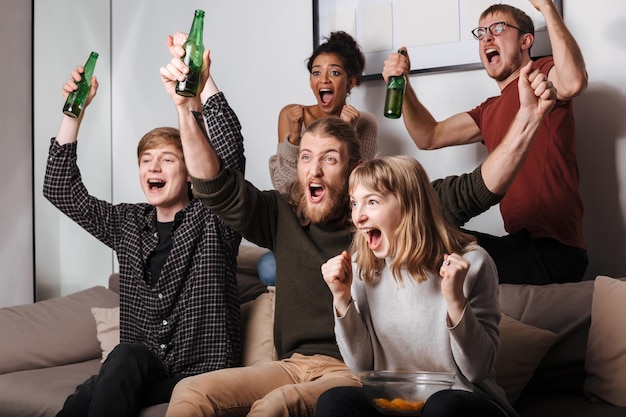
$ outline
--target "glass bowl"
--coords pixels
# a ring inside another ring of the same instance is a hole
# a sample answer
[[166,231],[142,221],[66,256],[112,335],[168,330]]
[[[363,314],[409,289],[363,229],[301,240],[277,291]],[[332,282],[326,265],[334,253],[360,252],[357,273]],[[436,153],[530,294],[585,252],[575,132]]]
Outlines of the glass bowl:
[[426,400],[435,392],[451,388],[454,382],[454,373],[413,371],[365,371],[360,373],[360,378],[364,391],[375,408],[382,414],[400,416],[418,416]]

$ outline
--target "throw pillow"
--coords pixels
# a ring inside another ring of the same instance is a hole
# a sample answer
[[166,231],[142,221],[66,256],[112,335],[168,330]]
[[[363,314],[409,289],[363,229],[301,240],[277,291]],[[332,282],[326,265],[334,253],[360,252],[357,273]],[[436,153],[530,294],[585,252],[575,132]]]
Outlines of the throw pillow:
[[502,313],[499,326],[500,336],[500,347],[495,366],[497,382],[505,391],[508,399],[511,404],[515,403],[537,367],[549,349],[557,339],[557,335],[553,332],[525,324]]
[[101,362],[105,361],[109,353],[120,343],[119,322],[119,307],[111,308],[99,308],[93,307],[91,311],[96,322],[97,330],[97,336],[102,352],[102,357]]
[[257,275],[257,264],[258,260],[261,256],[270,250],[256,246],[252,246],[248,244],[242,244],[239,246],[239,250],[237,258],[237,271],[243,273],[251,275]]
[[587,395],[597,397],[618,407],[626,407],[626,354],[626,323],[623,319],[626,315],[626,282],[604,276],[599,276],[595,278],[591,315],[591,323],[587,346],[585,368],[588,375],[585,381],[584,388]]
[[257,365],[277,359],[274,343],[273,327],[274,317],[274,298],[275,294],[273,286],[269,291],[259,296],[254,300],[248,302],[241,305],[241,329],[243,348],[243,366]]

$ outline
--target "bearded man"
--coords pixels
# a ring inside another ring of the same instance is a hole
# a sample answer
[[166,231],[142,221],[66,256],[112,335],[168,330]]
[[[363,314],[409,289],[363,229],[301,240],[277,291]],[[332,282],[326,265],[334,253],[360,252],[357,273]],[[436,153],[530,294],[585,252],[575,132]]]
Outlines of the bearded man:
[[[276,257],[276,288],[274,322],[274,339],[278,360],[259,365],[218,370],[183,379],[176,385],[166,417],[220,416],[277,417],[314,416],[316,401],[321,393],[336,386],[359,386],[359,380],[344,363],[335,340],[332,295],[321,274],[321,266],[329,259],[347,249],[354,235],[348,218],[350,210],[347,188],[349,175],[360,161],[359,146],[355,131],[349,124],[337,117],[319,119],[307,126],[300,141],[296,177],[288,195],[275,190],[261,191],[245,180],[242,173],[228,168],[221,162],[206,133],[200,99],[180,97],[174,91],[176,82],[185,78],[188,69],[180,58],[185,53],[181,45],[186,37],[174,36],[179,42],[169,45],[174,58],[161,71],[162,82],[177,108],[184,155],[195,195],[227,224],[249,241],[273,251]],[[433,185],[440,199],[444,214],[451,224],[459,226],[499,201],[519,168],[543,117],[554,103],[556,93],[545,77],[527,67],[520,78],[520,110],[503,140],[503,146],[471,173],[435,181]],[[206,123],[213,134],[223,130],[240,132],[215,115],[227,108],[207,112]],[[209,77],[210,60],[206,52],[202,83]]]

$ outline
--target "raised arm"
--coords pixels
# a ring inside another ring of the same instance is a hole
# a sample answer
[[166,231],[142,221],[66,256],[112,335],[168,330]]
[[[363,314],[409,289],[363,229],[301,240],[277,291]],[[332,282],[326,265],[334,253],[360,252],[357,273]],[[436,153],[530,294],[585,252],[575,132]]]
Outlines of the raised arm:
[[543,119],[553,106],[558,92],[550,80],[536,69],[531,71],[532,67],[531,61],[521,69],[518,83],[520,103],[520,108],[501,143],[488,156],[481,168],[483,180],[487,188],[494,194],[505,194],[522,166],[534,140],[535,134]]
[[[92,79],[91,88],[84,104],[84,108],[79,117],[73,118],[66,115],[63,115],[56,137],[57,142],[61,145],[78,141],[77,140],[78,134],[86,109],[89,105],[95,96],[99,85],[95,76]],[[62,95],[64,99],[67,99],[68,95],[78,88],[77,82],[81,80],[84,70],[83,66],[79,66],[74,70],[72,71],[71,76],[62,87]]]
[[400,53],[391,53],[385,61],[382,75],[386,82],[390,76],[397,76],[403,74],[407,77],[407,85],[402,109],[404,123],[409,134],[419,149],[435,149],[447,146],[477,142],[482,139],[479,128],[470,116],[466,113],[460,113],[442,121],[438,122],[420,101],[411,85],[409,76],[410,64],[410,58]]
[[278,141],[276,153],[269,158],[269,170],[273,188],[282,193],[288,193],[291,185],[296,176],[298,153],[304,114],[304,106],[297,104],[288,104],[280,112],[278,120]]
[[352,300],[351,295],[352,273],[352,263],[351,258],[347,251],[343,251],[342,253],[330,259],[321,266],[322,275],[333,295],[333,303],[338,317],[344,317]]
[[471,173],[435,180],[432,184],[441,202],[446,219],[454,226],[460,227],[472,218],[482,213],[501,200],[521,168],[533,142],[535,134],[543,118],[555,104],[556,90],[543,74],[536,69],[531,71],[532,65],[530,61],[521,71],[518,83],[520,94],[520,109],[501,143],[489,155],[483,164]]
[[207,179],[215,177],[221,169],[220,162],[217,154],[209,142],[202,113],[201,95],[210,95],[212,90],[217,88],[210,76],[210,50],[205,50],[203,58],[204,62],[200,84],[204,92],[206,87],[208,92],[192,97],[179,96],[175,91],[176,82],[184,80],[188,68],[180,58],[184,55],[184,50],[180,43],[174,41],[168,36],[168,46],[173,57],[168,64],[160,69],[161,78],[165,89],[172,99],[178,113],[179,127],[185,160],[189,175],[196,178]]
[[[83,109],[76,119],[63,114],[59,128],[56,136],[51,142],[48,155],[43,183],[43,195],[47,200],[81,227],[100,241],[114,250],[118,249],[122,233],[119,233],[121,221],[126,218],[124,211],[125,205],[113,205],[90,194],[82,181],[82,177],[77,162],[77,139],[80,126],[89,106],[96,94],[98,87],[97,77],[92,77],[92,84]],[[64,98],[77,88],[76,82],[80,80],[83,74],[83,67],[79,66],[72,72],[70,77],[62,86],[62,94]]]
[[588,81],[588,76],[583,56],[581,51],[575,39],[566,26],[561,16],[555,6],[553,0],[529,0],[537,10],[541,12],[545,19],[550,41],[554,63],[554,67],[550,71],[548,75],[549,79],[557,89],[557,98],[560,100],[569,100],[579,94],[586,89]]
[[[242,173],[245,171],[245,160],[243,138],[238,117],[228,103],[224,95],[219,89],[209,71],[208,78],[201,92],[200,98],[203,103],[203,114],[207,122],[209,142],[223,164],[223,168],[231,168]],[[187,33],[178,32],[172,36],[168,36],[167,45],[173,57],[179,60],[179,54],[184,53],[182,46],[187,39]],[[208,122],[215,119],[214,123]]]

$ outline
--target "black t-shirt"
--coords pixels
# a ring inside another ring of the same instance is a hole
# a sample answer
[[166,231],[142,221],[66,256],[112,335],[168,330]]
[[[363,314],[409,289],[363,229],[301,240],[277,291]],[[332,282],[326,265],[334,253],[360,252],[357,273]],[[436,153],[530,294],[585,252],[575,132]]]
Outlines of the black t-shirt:
[[158,279],[172,247],[172,231],[174,223],[173,221],[171,222],[157,222],[156,227],[159,238],[158,243],[154,251],[149,258],[147,268],[149,273],[146,278],[150,285],[154,286]]

